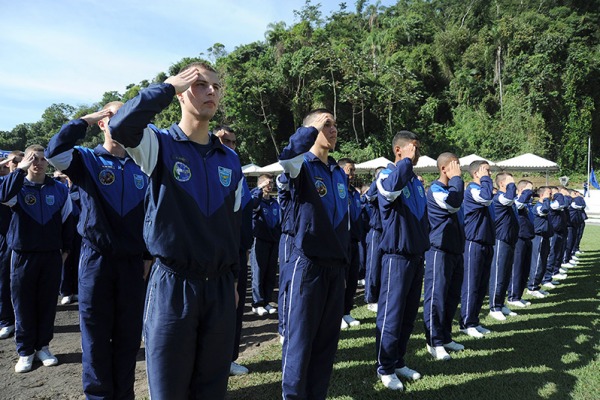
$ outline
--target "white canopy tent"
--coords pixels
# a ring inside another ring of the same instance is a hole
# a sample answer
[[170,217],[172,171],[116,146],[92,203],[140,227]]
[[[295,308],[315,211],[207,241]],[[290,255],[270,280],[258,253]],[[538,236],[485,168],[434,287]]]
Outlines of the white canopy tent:
[[361,163],[355,165],[357,173],[374,173],[375,170],[380,167],[387,167],[388,163],[389,164],[393,162],[384,157],[381,157]]
[[263,174],[274,174],[274,175],[283,173],[283,169],[279,162],[275,162],[275,163],[270,164],[261,168],[259,168],[257,176]]
[[527,153],[522,155],[496,163],[497,167],[503,170],[513,170],[531,172],[546,172],[546,184],[548,184],[548,172],[560,170],[558,164],[554,162],[531,153]]
[[256,176],[260,175],[260,171],[261,167],[252,163],[242,166],[242,172],[244,175],[251,176]]
[[472,154],[467,156],[459,158],[459,161],[461,168],[462,171],[468,171],[469,166],[472,162],[481,160],[485,161],[492,167],[496,166],[496,163],[493,162],[480,156],[475,154]]
[[420,173],[434,173],[438,171],[437,165],[437,161],[430,157],[425,155],[421,155],[417,163],[413,168],[414,171]]

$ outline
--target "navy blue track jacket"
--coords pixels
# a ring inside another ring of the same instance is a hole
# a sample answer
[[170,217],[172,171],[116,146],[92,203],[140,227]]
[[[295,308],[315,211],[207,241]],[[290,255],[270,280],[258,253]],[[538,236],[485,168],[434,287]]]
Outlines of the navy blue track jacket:
[[257,187],[251,190],[253,205],[253,233],[255,238],[270,242],[278,242],[281,234],[280,209],[278,201],[274,198],[265,199],[263,196],[263,190]]
[[365,198],[367,202],[371,205],[371,211],[369,225],[371,228],[380,231],[384,228],[382,227],[381,216],[379,208],[378,195],[377,182],[373,181],[365,194]]
[[515,245],[518,239],[519,228],[517,216],[514,206],[518,201],[516,197],[516,185],[513,183],[509,183],[506,188],[506,192],[498,191],[496,195],[493,198],[494,216],[496,239],[505,242],[511,246]]
[[465,234],[466,240],[476,242],[485,245],[494,245],[495,237],[494,221],[491,214],[489,207],[493,200],[493,184],[492,179],[488,176],[483,176],[480,180],[480,185],[474,182],[470,182],[466,187],[463,205],[464,214]]
[[209,135],[210,150],[203,156],[202,147],[189,139],[177,124],[162,130],[148,124],[152,118],[170,104],[175,94],[175,88],[169,84],[156,84],[144,89],[134,98],[125,103],[110,120],[109,127],[113,138],[124,146],[132,158],[150,178],[145,204],[144,238],[149,252],[175,272],[191,278],[214,278],[230,272],[237,278],[239,270],[240,229],[243,182],[240,162],[236,153],[220,143],[219,139],[213,135]]
[[79,197],[82,205],[78,225],[78,231],[85,243],[98,252],[120,257],[142,255],[147,251],[142,235],[144,216],[144,199],[148,185],[148,178],[130,157],[120,158],[113,155],[99,144],[94,150],[74,145],[77,141],[84,138],[88,124],[82,118],[63,125],[61,129],[50,141],[45,153],[49,161],[54,167],[63,172],[79,187]]
[[314,127],[300,127],[290,138],[290,142],[279,155],[280,163],[290,178],[290,194],[292,199],[294,238],[294,247],[313,262],[324,267],[331,266],[347,266],[349,262],[350,238],[350,224],[348,210],[348,182],[347,175],[337,164],[333,158],[329,157],[328,164],[324,164],[318,157],[309,151],[316,139],[318,132]]
[[432,182],[427,193],[427,210],[430,227],[429,241],[432,247],[453,254],[462,254],[464,250],[465,239],[464,230],[464,222],[460,210],[464,197],[464,182],[460,176],[456,176],[449,180],[448,185],[445,185],[438,180]]

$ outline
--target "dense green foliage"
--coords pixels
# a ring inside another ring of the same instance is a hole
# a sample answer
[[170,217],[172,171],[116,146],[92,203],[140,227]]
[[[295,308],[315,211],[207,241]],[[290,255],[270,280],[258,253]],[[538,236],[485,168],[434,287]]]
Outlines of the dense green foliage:
[[[227,123],[239,132],[241,160],[263,165],[273,162],[306,112],[317,107],[327,107],[335,113],[340,129],[340,147],[336,155],[350,155],[360,162],[375,156],[390,156],[389,144],[394,133],[401,129],[410,129],[421,135],[425,153],[435,158],[441,151],[453,150],[460,156],[475,153],[495,161],[530,152],[558,161],[563,173],[584,172],[586,167],[586,145],[588,134],[600,142],[600,72],[600,0],[429,0],[399,0],[395,6],[383,7],[365,0],[357,0],[352,9],[344,2],[330,16],[322,16],[319,5],[307,0],[305,6],[296,12],[297,22],[290,27],[281,22],[270,24],[263,41],[241,45],[228,54],[222,44],[215,43],[205,55],[222,71],[226,92],[216,121]],[[70,118],[80,116],[111,99],[130,99],[151,82],[144,81],[127,87],[125,93],[107,92],[97,104],[77,108],[63,104],[52,104],[37,123],[19,125],[10,132],[0,132],[0,149],[21,148],[35,141],[42,144]],[[165,127],[179,120],[179,105],[175,102],[155,119],[156,125]],[[160,82],[193,58],[185,58],[151,81]],[[99,140],[96,130],[91,130],[85,144]]]

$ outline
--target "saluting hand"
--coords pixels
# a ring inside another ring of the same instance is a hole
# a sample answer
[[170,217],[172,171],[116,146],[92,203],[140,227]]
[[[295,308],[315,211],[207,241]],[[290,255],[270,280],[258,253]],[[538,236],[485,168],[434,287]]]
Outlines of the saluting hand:
[[87,126],[91,126],[95,124],[99,121],[107,117],[112,117],[113,113],[113,111],[109,108],[107,108],[107,109],[99,111],[86,115],[80,118],[83,120],[89,125]]
[[327,123],[331,121],[329,114],[323,113],[321,114],[320,114],[316,117],[312,126],[320,132],[321,132]]
[[410,142],[401,149],[401,153],[403,158],[410,158],[412,162],[413,160],[414,162],[416,154],[417,150],[417,147],[411,142]]
[[186,91],[198,78],[200,74],[199,70],[196,68],[190,68],[174,76],[172,76],[165,80],[165,83],[171,84],[175,88],[176,94],[180,94]]
[[449,179],[453,179],[452,178],[457,176],[461,176],[461,171],[459,163],[457,160],[452,160],[448,165],[446,168],[446,174],[448,178]]
[[27,156],[22,159],[17,166],[17,168],[27,171],[29,168],[33,163],[35,159],[35,157],[34,152],[30,152]]

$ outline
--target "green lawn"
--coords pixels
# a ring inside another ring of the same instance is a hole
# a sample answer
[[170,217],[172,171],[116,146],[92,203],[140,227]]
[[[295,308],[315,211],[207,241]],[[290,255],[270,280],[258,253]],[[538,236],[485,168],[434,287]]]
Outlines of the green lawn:
[[[600,268],[600,226],[587,226],[582,243],[583,254],[579,266],[571,270],[568,278],[545,299],[533,299],[530,307],[524,310],[515,310],[520,314],[501,323],[486,316],[481,322],[494,331],[484,339],[477,340],[459,333],[456,326],[455,339],[466,346],[467,350],[455,354],[450,362],[436,362],[426,353],[421,312],[408,347],[407,364],[424,375],[421,380],[405,385],[405,394],[385,389],[375,375],[375,316],[363,306],[356,308],[352,315],[362,321],[362,325],[342,332],[329,391],[329,399],[394,399],[402,397],[413,399],[461,399],[568,399],[585,400],[600,399],[600,281],[598,272]],[[228,399],[281,399],[281,347],[274,343],[263,347],[260,355],[241,361],[253,371],[248,376],[230,377]]]

